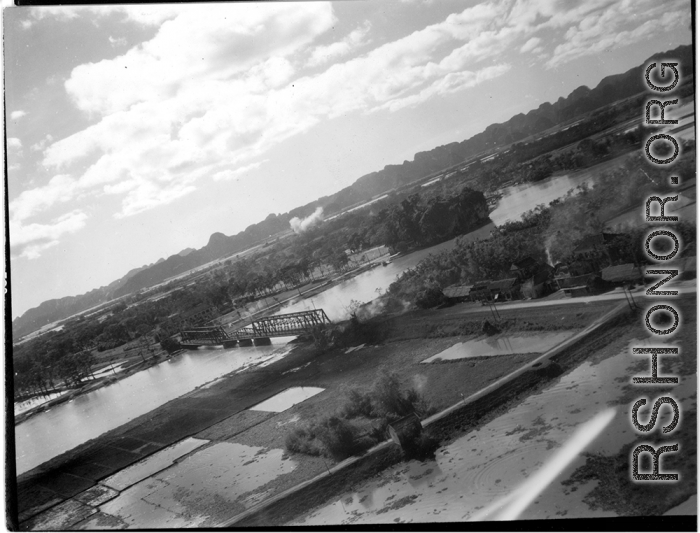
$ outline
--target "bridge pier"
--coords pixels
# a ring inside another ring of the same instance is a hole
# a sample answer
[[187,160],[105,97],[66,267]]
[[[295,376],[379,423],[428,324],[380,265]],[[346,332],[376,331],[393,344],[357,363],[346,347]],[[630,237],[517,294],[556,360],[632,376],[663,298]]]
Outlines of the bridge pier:
[[233,340],[227,340],[223,342],[223,347],[226,348],[233,348],[237,346],[238,345],[238,341],[235,339],[231,339]]
[[253,346],[253,340],[251,339],[241,339],[238,341],[238,345],[242,347],[246,347]]
[[268,337],[262,337],[258,338],[255,338],[253,341],[255,346],[271,345],[272,343],[270,338]]

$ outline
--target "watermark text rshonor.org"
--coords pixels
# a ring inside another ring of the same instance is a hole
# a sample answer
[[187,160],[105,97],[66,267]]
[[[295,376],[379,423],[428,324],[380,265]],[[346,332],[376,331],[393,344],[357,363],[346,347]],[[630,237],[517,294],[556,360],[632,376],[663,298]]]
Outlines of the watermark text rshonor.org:
[[[663,224],[678,222],[679,216],[666,216],[665,211],[667,203],[678,201],[678,194],[671,196],[649,196],[645,204],[645,217],[647,222],[661,225],[648,233],[643,246],[648,257],[664,268],[646,269],[646,276],[663,276],[657,282],[646,289],[646,295],[661,298],[658,304],[653,305],[647,309],[643,319],[645,326],[659,346],[633,347],[632,354],[650,357],[650,376],[634,376],[631,383],[639,385],[660,385],[679,384],[679,377],[672,375],[660,375],[659,366],[663,356],[679,356],[679,346],[662,345],[679,332],[680,318],[678,310],[673,306],[672,297],[678,297],[678,290],[662,289],[664,285],[679,275],[679,269],[673,267],[673,260],[677,257],[682,245],[678,236],[671,227]],[[632,480],[639,482],[656,482],[679,481],[679,475],[675,472],[662,471],[661,460],[664,453],[679,452],[679,444],[672,435],[678,429],[681,411],[678,404],[672,396],[659,396],[655,400],[644,424],[638,411],[650,401],[645,397],[637,399],[632,407],[631,415],[632,423],[638,432],[646,434],[655,430],[659,410],[666,404],[673,412],[673,419],[667,425],[662,427],[662,435],[669,437],[668,442],[655,448],[651,443],[641,443],[634,448],[631,459]],[[678,104],[678,99],[662,100],[663,94],[671,91],[679,84],[680,76],[677,62],[663,62],[658,65],[654,62],[648,65],[645,72],[645,82],[657,98],[647,100],[645,107],[645,125],[667,125],[678,124],[678,120],[666,119],[665,114],[668,107]],[[679,145],[674,136],[664,133],[650,135],[644,146],[644,154],[649,161],[656,165],[669,167],[681,155]],[[645,453],[651,455],[651,470],[643,473],[640,468],[640,456]],[[674,149],[671,156],[658,155],[660,149],[670,146]],[[664,239],[672,244],[672,249],[660,251],[658,247]],[[670,185],[679,186],[679,176],[669,176]],[[672,317],[672,323],[662,322],[660,317]]]

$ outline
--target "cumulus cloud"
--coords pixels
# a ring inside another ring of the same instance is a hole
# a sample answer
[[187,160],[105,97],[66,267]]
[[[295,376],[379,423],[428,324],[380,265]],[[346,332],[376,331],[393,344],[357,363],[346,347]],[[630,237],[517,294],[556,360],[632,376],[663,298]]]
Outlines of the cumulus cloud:
[[49,224],[31,223],[26,225],[16,221],[10,220],[10,232],[11,254],[14,258],[20,258],[34,259],[39,257],[43,251],[58,244],[61,236],[67,233],[73,233],[84,227],[88,217],[83,211],[74,210],[53,220]]
[[[640,0],[634,3],[628,2],[611,3],[599,1],[590,3],[596,7],[559,13],[549,23],[554,26],[569,26],[565,33],[564,42],[556,47],[545,65],[549,68],[589,55],[599,54],[607,50],[630,45],[646,39],[655,34],[668,32],[685,24],[689,13],[687,3],[678,0],[661,4],[653,0]],[[628,27],[631,20],[635,26]]]
[[[318,40],[337,22],[330,3],[289,3],[213,4],[204,10],[195,5],[31,8],[31,21],[50,15],[59,18],[116,16],[127,22],[159,27],[152,38],[116,57],[75,67],[64,87],[75,106],[91,118],[91,126],[59,141],[47,138],[31,147],[43,151],[43,164],[60,176],[75,176],[59,195],[50,184],[33,190],[37,195],[46,192],[45,201],[32,196],[18,203],[15,209],[36,215],[39,210],[81,195],[118,195],[123,199],[117,217],[131,216],[175,200],[195,190],[198,180],[209,178],[218,181],[233,180],[258,167],[265,152],[289,137],[305,132],[322,121],[350,113],[393,112],[485,83],[506,73],[511,66],[501,57],[510,50],[535,53],[548,49],[545,59],[549,67],[598,51],[635,42],[657,26],[668,29],[684,11],[679,0],[660,7],[648,0],[643,4],[597,0],[576,4],[543,0],[517,0],[513,2],[488,1],[470,7],[405,36],[359,53],[370,41],[370,24],[359,26],[339,42],[318,46]],[[554,37],[563,42],[557,48],[545,41]]]
[[520,52],[523,53],[542,50],[542,48],[538,46],[541,43],[542,39],[538,37],[533,37],[526,42],[520,49]]
[[361,46],[368,43],[367,36],[370,29],[369,21],[365,23],[348,34],[343,40],[327,45],[317,46],[312,52],[308,62],[309,66],[315,67],[346,56]]
[[41,151],[45,149],[47,145],[53,141],[53,137],[51,134],[47,134],[44,138],[39,141],[31,146],[31,150],[34,151]]
[[17,120],[23,117],[27,114],[25,111],[21,110],[16,110],[11,113],[10,118],[13,120]]
[[473,87],[484,81],[495,78],[504,74],[511,68],[509,64],[500,64],[484,68],[475,72],[469,71],[451,72],[440,78],[419,92],[406,97],[389,101],[385,106],[392,111],[407,107],[414,106],[424,102],[438,95],[447,95],[471,87]]
[[18,138],[13,137],[11,138],[7,138],[7,147],[11,149],[15,149],[18,150],[22,148],[22,143],[20,139]]
[[38,21],[48,18],[61,21],[75,20],[81,17],[89,17],[93,20],[115,15],[120,17],[125,22],[132,22],[144,26],[156,26],[167,20],[174,18],[180,13],[192,11],[192,6],[172,4],[158,5],[99,5],[85,6],[81,5],[69,6],[55,6],[27,7],[28,17],[21,22],[24,29],[29,29]]
[[243,175],[247,173],[252,170],[259,168],[264,161],[260,161],[249,164],[236,169],[227,169],[216,173],[211,177],[216,181],[221,181],[223,180],[228,181],[240,178]]
[[126,38],[120,37],[122,38],[115,38],[109,35],[108,39],[110,43],[113,47],[123,46],[127,44]]

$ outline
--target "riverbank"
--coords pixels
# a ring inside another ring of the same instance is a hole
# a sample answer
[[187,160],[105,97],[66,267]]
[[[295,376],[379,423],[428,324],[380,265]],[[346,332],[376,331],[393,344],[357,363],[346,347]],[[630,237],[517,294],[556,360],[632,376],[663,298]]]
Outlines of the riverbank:
[[[404,315],[377,319],[388,335],[380,346],[366,346],[348,353],[340,348],[320,355],[312,345],[299,345],[283,358],[271,364],[236,372],[198,389],[52,460],[18,478],[18,498],[20,518],[26,528],[39,528],[50,516],[59,515],[65,518],[58,529],[78,526],[90,516],[104,514],[83,495],[111,475],[187,437],[206,440],[210,446],[227,444],[282,451],[287,428],[331,413],[343,404],[346,390],[367,387],[381,370],[397,372],[405,384],[421,383],[426,398],[437,409],[442,409],[477,391],[534,358],[538,354],[516,354],[457,361],[448,365],[420,364],[424,359],[437,354],[458,342],[474,338],[474,331],[489,314],[488,310],[476,310],[467,304],[437,311],[416,311]],[[535,335],[537,331],[580,330],[612,306],[611,301],[577,306],[548,307],[536,310],[504,310],[503,319],[513,321],[505,332]],[[267,498],[311,478],[332,466],[332,462],[318,457],[295,455],[287,458],[295,464],[293,469],[257,488]],[[299,386],[324,388],[323,392],[281,413],[250,411],[250,407],[286,389]],[[232,504],[208,511],[212,514],[202,525],[220,523],[245,509]],[[68,504],[89,514],[76,521],[76,514],[65,511]],[[133,521],[117,512],[117,518],[125,524],[138,524],[138,517]],[[206,499],[208,494],[204,493],[191,496]]]

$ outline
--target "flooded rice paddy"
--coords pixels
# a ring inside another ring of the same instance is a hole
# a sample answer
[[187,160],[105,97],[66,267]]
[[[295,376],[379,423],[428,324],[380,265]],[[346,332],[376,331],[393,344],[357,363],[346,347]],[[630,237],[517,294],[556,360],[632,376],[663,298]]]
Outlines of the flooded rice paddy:
[[136,463],[101,481],[102,484],[114,489],[121,491],[172,465],[179,458],[206,444],[208,441],[201,439],[187,438],[150,456],[143,460]]
[[100,506],[100,512],[118,519],[123,527],[146,529],[198,527],[216,526],[264,499],[269,493],[265,485],[296,468],[296,463],[289,459],[283,459],[283,449],[270,450],[227,442],[212,445],[186,457],[156,474],[123,491],[119,496]]
[[513,335],[509,336],[497,336],[458,343],[445,350],[422,361],[422,363],[428,363],[478,357],[504,355],[510,354],[543,353],[559,344],[574,335],[573,330],[554,333],[539,333],[534,336]]
[[[438,450],[435,459],[423,462],[413,461],[385,471],[358,488],[296,520],[293,525],[340,525],[377,523],[432,522],[505,519],[499,508],[500,504],[513,503],[525,484],[535,479],[549,479],[548,483],[537,488],[536,496],[516,517],[520,519],[537,519],[616,516],[612,511],[592,510],[583,499],[596,485],[595,480],[573,488],[561,484],[585,461],[579,451],[613,454],[638,437],[629,420],[629,407],[624,396],[623,383],[629,383],[634,372],[632,365],[637,362],[630,354],[631,345],[649,344],[645,341],[634,341],[620,353],[596,364],[585,362],[552,385],[533,395],[505,414]],[[556,453],[576,440],[576,431],[596,417],[607,417],[603,430],[564,464],[554,464]],[[695,376],[682,378],[673,393],[680,401],[682,413],[695,407]],[[670,422],[671,410],[659,411],[663,424]]]
[[292,387],[271,397],[264,401],[250,408],[250,410],[272,412],[282,412],[303,401],[324,391],[325,389],[317,387]]

